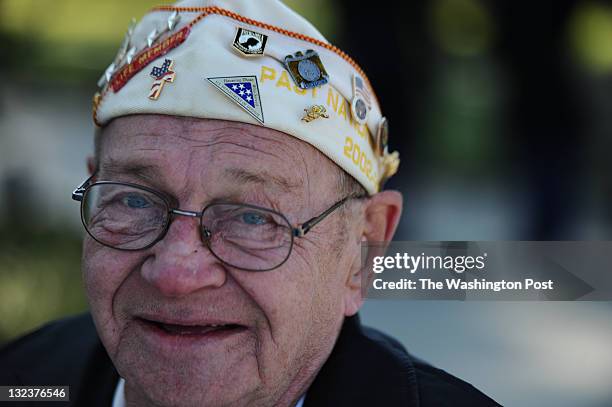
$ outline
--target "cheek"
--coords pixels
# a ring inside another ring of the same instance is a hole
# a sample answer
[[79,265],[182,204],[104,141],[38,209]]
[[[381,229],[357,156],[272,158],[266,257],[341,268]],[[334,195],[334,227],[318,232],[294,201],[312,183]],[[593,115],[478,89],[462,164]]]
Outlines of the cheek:
[[275,339],[282,337],[286,334],[301,328],[306,323],[307,315],[303,310],[311,308],[313,299],[313,281],[309,279],[308,275],[312,271],[286,265],[274,271],[259,273],[240,274],[236,276],[236,280],[256,304],[257,308],[261,309],[265,317],[271,336]]
[[322,268],[316,256],[303,255],[295,251],[286,263],[278,269],[261,273],[235,272],[235,280],[264,313],[266,326],[260,329],[262,341],[262,353],[271,366],[278,368],[293,366],[296,371],[295,366],[304,362],[305,355],[314,356],[318,351],[327,347],[330,334],[334,331],[342,315],[342,311],[337,278],[330,277],[328,273],[336,273],[336,268]]
[[87,237],[84,241],[83,246],[82,269],[83,279],[91,313],[102,341],[111,354],[118,341],[118,333],[121,329],[121,323],[113,308],[113,301],[117,292],[131,271],[135,269],[143,257],[143,253],[124,252],[105,247]]
[[312,256],[307,251],[300,248],[297,249],[295,255],[309,265],[306,271],[310,280],[309,283],[313,300],[313,308],[318,308],[319,312],[325,312],[324,316],[332,316],[336,310],[334,309],[340,302],[345,286],[345,270],[347,269],[345,255],[342,251],[333,249],[333,242],[328,242],[321,246],[330,249],[317,248],[316,255]]
[[290,381],[294,375],[286,373],[288,369],[290,373],[297,372],[303,361],[300,356],[304,354],[304,342],[312,324],[312,309],[314,297],[313,281],[309,277],[313,272],[294,262],[289,261],[277,269],[262,273],[231,271],[232,278],[253,304],[253,307],[261,310],[262,318],[257,322],[258,358],[259,371],[266,386],[273,391],[286,386],[286,381]]
[[329,335],[334,335],[336,330],[341,323],[344,315],[344,303],[343,299],[347,289],[346,280],[348,273],[347,257],[345,252],[336,248],[335,243],[329,241],[326,247],[330,250],[320,250],[318,255],[314,259],[316,266],[312,267],[313,278],[312,305],[309,311],[313,316],[313,320],[310,333],[313,337]]

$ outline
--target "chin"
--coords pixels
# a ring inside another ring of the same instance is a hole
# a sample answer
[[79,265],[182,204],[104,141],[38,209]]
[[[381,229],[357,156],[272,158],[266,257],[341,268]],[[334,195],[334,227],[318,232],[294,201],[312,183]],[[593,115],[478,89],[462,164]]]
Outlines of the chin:
[[257,395],[262,386],[259,378],[257,360],[253,354],[238,350],[199,354],[177,350],[170,354],[149,351],[142,343],[121,343],[114,362],[120,374],[126,381],[126,387],[147,401],[143,405],[162,406],[218,406],[253,405],[250,400],[258,399]]
[[236,389],[230,393],[223,391],[218,387],[214,386],[196,387],[191,387],[179,390],[175,389],[165,389],[164,386],[156,386],[152,389],[148,389],[149,393],[145,395],[145,403],[142,405],[165,407],[203,407],[201,406],[212,407],[241,406],[252,406],[256,405],[250,401],[256,398],[248,393],[244,394]]
[[178,366],[170,367],[168,366],[159,370],[153,370],[143,371],[143,366],[132,370],[125,375],[128,391],[128,398],[132,398],[132,393],[143,396],[136,398],[147,400],[143,405],[162,406],[223,406],[254,405],[249,401],[257,398],[259,384],[252,380],[253,374],[247,370],[242,370],[242,374],[238,375],[239,372],[215,371],[206,371],[206,368],[196,368],[189,366],[182,368]]

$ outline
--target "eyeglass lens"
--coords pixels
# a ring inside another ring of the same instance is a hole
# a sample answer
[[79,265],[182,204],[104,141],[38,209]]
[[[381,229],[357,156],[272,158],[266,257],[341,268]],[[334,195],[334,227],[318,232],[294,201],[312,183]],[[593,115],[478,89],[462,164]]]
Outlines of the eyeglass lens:
[[[220,203],[215,203],[206,207],[202,216],[200,228],[209,232],[202,235],[203,240],[218,259],[232,266],[247,270],[262,271],[274,268],[283,263],[289,255],[292,243],[292,227],[284,216],[274,211],[249,205]],[[104,245],[123,250],[137,250],[146,248],[158,241],[165,233],[171,216],[168,204],[161,196],[147,190],[118,183],[104,183],[91,185],[84,195],[82,206],[83,222],[89,234],[96,240]]]

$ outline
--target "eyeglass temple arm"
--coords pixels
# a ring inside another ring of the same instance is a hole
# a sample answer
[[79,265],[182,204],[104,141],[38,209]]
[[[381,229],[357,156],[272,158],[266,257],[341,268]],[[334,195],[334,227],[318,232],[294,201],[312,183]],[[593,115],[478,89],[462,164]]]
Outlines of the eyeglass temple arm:
[[301,237],[305,235],[309,230],[342,205],[347,201],[351,199],[357,199],[362,198],[366,195],[356,195],[352,196],[348,196],[344,198],[336,203],[319,215],[310,219],[294,228],[293,231],[294,236]]
[[93,174],[89,177],[80,185],[72,192],[72,199],[76,201],[82,201],[84,193],[87,187],[91,182],[91,181],[95,175],[96,174]]

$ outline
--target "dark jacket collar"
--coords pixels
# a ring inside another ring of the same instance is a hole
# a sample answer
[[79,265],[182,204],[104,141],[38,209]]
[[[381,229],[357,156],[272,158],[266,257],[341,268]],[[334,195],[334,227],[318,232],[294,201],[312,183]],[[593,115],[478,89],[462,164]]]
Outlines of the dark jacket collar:
[[321,369],[314,382],[307,391],[305,407],[335,406],[339,407],[378,406],[419,406],[419,400],[415,369],[408,354],[399,342],[375,330],[361,326],[359,316],[346,318],[332,353]]

